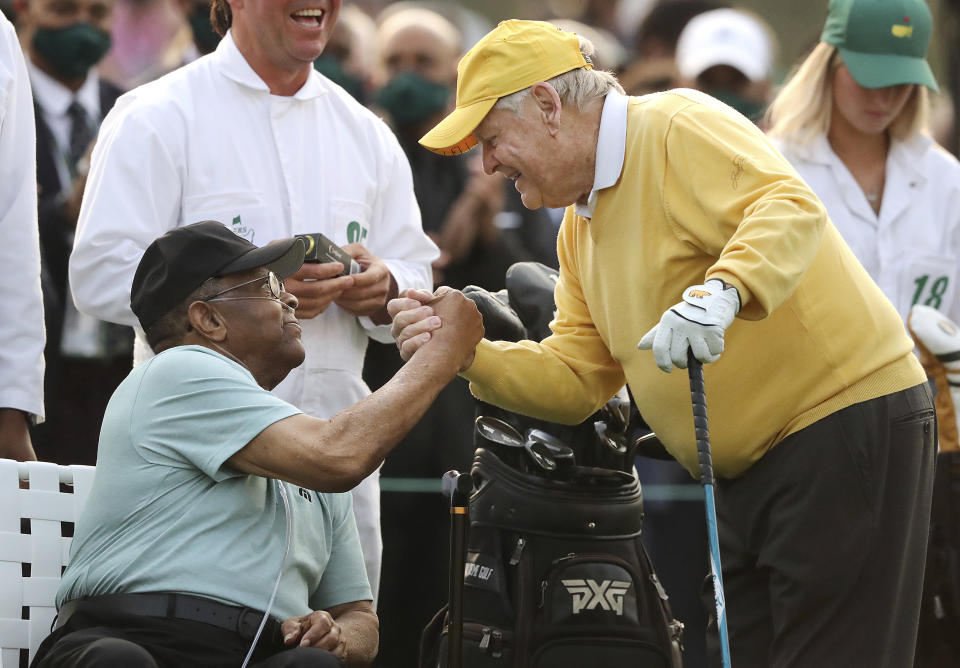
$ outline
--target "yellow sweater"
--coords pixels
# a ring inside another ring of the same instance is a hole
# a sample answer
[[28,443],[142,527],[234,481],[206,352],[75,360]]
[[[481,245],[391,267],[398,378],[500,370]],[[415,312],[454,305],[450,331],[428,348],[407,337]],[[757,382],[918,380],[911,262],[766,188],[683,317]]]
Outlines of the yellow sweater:
[[926,382],[898,313],[859,264],[826,215],[821,203],[757,128],[709,98],[690,91],[673,91],[628,100],[626,153],[622,173],[615,186],[600,191],[592,220],[576,216],[568,209],[559,237],[560,278],[555,293],[558,314],[551,326],[554,334],[541,343],[480,342],[474,364],[464,374],[479,399],[528,415],[563,423],[579,423],[602,405],[627,380],[643,416],[669,450],[692,474],[697,475],[697,459],[687,374],[678,370],[668,375],[656,368],[651,351],[637,351],[636,343],[680,297],[684,288],[718,277],[737,287],[743,307],[725,335],[725,351],[718,362],[704,367],[714,465],[718,477],[735,477],[784,437],[844,407]]

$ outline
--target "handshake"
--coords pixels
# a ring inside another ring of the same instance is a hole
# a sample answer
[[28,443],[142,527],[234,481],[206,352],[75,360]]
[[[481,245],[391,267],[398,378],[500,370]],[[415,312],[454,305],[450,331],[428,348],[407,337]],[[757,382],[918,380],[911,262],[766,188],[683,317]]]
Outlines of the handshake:
[[[638,348],[653,350],[656,365],[668,373],[673,367],[686,368],[688,348],[703,363],[715,362],[723,352],[725,331],[733,321],[740,308],[740,297],[736,289],[717,279],[710,279],[703,285],[691,286],[683,292],[682,301],[665,311],[659,323],[646,333],[638,343]],[[475,347],[484,334],[482,318],[473,301],[454,289],[442,285],[434,293],[424,290],[409,290],[387,303],[387,311],[393,322],[391,331],[404,361],[410,360],[416,352],[436,337],[446,342],[439,345],[463,355],[458,371],[465,371],[473,363]]]
[[474,302],[458,291],[442,285],[433,293],[427,290],[407,290],[388,302],[387,311],[392,320],[391,333],[397,343],[402,359],[409,362],[422,349],[424,354],[432,354],[453,362],[456,372],[464,371],[472,364],[476,346],[483,337],[484,331],[482,318]]

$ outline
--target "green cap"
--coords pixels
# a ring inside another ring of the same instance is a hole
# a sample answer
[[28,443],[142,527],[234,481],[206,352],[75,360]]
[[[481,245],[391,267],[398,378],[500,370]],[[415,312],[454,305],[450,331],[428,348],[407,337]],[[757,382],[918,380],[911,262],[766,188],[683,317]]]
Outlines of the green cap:
[[877,88],[906,84],[919,84],[938,92],[938,87],[926,59],[932,28],[931,12],[923,0],[830,0],[827,20],[820,40],[836,47],[855,81],[865,88]]

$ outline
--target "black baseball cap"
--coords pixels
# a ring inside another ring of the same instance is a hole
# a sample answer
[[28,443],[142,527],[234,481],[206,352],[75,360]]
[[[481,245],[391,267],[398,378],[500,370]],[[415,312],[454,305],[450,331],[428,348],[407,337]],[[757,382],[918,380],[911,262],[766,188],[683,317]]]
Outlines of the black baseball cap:
[[210,220],[196,223],[171,230],[155,240],[148,246],[136,270],[131,289],[131,308],[145,329],[183,301],[204,282],[211,278],[265,266],[279,277],[284,278],[296,272],[303,263],[305,248],[302,240],[295,238],[274,241],[261,248],[235,234],[222,223]]

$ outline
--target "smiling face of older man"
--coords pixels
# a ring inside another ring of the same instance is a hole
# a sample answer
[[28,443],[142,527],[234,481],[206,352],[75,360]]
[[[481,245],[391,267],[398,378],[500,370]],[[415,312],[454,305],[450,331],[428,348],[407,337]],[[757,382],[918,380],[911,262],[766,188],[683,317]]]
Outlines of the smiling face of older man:
[[467,53],[458,64],[457,99],[456,109],[421,139],[420,144],[440,154],[453,155],[481,146],[484,170],[513,179],[526,208],[559,207],[586,202],[593,187],[598,136],[605,96],[610,89],[623,90],[611,74],[594,70],[589,54],[594,50],[588,41],[545,22],[511,20],[502,22]]
[[542,206],[563,207],[579,202],[585,203],[593,186],[597,137],[602,103],[598,102],[583,113],[571,105],[564,106],[554,88],[547,83],[537,82],[517,111],[494,107],[472,133],[482,149],[483,168],[488,174],[499,173],[515,182],[515,188],[520,193],[524,206],[532,210]]

